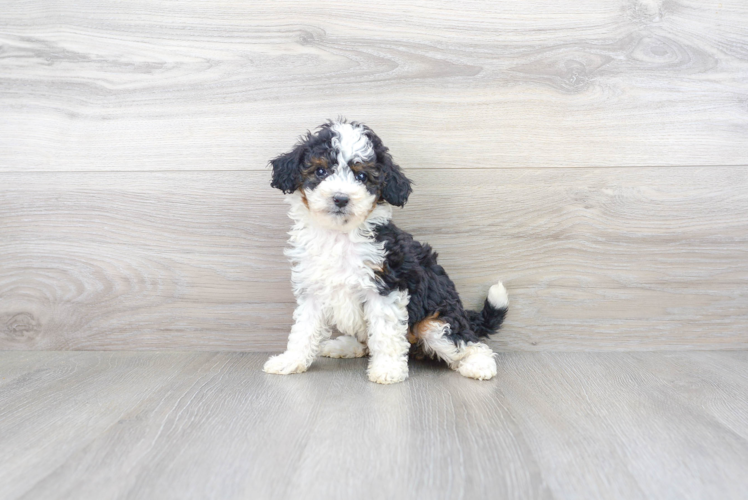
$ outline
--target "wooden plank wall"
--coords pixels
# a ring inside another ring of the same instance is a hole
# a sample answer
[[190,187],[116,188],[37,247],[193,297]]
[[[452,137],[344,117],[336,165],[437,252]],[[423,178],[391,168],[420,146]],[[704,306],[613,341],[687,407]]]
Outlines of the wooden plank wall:
[[513,304],[505,331],[493,344],[503,350],[707,349],[748,347],[748,8],[746,1],[574,0],[445,2],[258,2],[27,1],[8,2],[0,15],[0,349],[105,349],[278,350],[284,345],[293,306],[282,247],[289,224],[280,194],[270,189],[266,160],[288,149],[300,133],[340,114],[370,124],[417,184],[411,202],[395,216],[397,223],[435,246],[468,305],[477,306],[494,279],[504,278]]

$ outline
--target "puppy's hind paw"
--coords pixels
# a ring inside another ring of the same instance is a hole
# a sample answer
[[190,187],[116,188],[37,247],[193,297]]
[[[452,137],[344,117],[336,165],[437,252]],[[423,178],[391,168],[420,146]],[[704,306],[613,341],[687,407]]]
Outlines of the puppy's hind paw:
[[478,380],[491,380],[497,373],[497,366],[493,355],[486,346],[486,350],[480,350],[471,352],[459,362],[457,370],[460,374],[466,377]]
[[270,374],[281,374],[283,375],[295,373],[302,373],[306,371],[308,367],[308,365],[304,359],[292,353],[286,352],[282,354],[270,357],[263,366],[263,371]]
[[321,356],[333,358],[357,358],[366,356],[368,352],[367,346],[359,342],[355,337],[344,335],[334,339],[326,341],[321,345],[320,354]]

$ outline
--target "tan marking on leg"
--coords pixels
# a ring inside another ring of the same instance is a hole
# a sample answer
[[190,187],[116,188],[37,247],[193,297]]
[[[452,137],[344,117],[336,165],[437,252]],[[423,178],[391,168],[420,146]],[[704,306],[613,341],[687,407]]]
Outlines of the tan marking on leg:
[[424,335],[426,333],[433,328],[438,327],[444,322],[437,320],[439,316],[439,311],[427,317],[412,326],[408,333],[408,341],[412,344],[417,343]]

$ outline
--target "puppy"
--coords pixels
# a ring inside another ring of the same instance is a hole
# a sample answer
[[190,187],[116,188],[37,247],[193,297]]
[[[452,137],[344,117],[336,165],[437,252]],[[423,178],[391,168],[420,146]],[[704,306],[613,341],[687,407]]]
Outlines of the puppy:
[[[500,282],[491,287],[482,311],[465,310],[453,283],[437,261],[437,255],[428,244],[421,244],[391,222],[392,206],[403,207],[412,191],[411,184],[375,133],[363,124],[341,120],[324,124],[314,133],[308,132],[291,151],[272,160],[272,186],[284,192],[290,206],[289,215],[294,223],[285,254],[292,263],[292,283],[297,305],[286,351],[267,360],[263,371],[274,374],[304,373],[318,354],[335,358],[370,357],[367,374],[371,381],[383,384],[402,383],[408,376],[408,356],[411,346],[420,354],[440,359],[464,376],[481,380],[491,379],[497,372],[493,351],[481,340],[499,330],[507,311],[508,301],[506,290]],[[333,326],[343,335],[330,341]]]

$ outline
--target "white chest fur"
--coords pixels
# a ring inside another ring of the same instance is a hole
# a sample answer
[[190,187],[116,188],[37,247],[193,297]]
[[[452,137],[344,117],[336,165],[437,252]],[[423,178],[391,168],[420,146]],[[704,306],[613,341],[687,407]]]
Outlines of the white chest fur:
[[372,229],[378,224],[386,222],[391,216],[391,208],[387,206],[377,207],[362,226],[350,232],[343,232],[315,226],[306,215],[298,200],[289,195],[292,208],[288,214],[296,222],[290,233],[289,246],[285,252],[292,265],[292,282],[295,295],[301,299],[312,299],[322,309],[330,325],[335,325],[343,333],[365,338],[366,328],[363,311],[363,304],[368,294],[378,294],[375,278],[375,269],[381,268],[385,258],[383,245],[375,241]]

